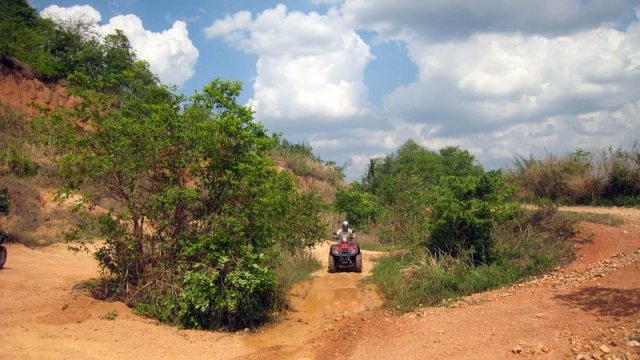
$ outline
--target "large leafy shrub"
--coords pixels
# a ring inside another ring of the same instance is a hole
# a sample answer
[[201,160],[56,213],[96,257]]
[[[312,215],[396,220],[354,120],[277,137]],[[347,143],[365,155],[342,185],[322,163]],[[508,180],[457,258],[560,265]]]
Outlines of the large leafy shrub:
[[508,185],[504,176],[499,171],[490,171],[478,177],[446,177],[442,179],[440,185],[435,187],[431,195],[432,213],[429,225],[431,231],[427,245],[432,251],[440,251],[454,256],[463,255],[469,255],[477,262],[487,263],[493,259],[493,241],[491,233],[494,225],[503,223],[513,218],[518,210],[518,206],[514,201],[514,188]]
[[359,185],[354,183],[348,187],[339,189],[336,195],[335,202],[335,206],[338,211],[344,214],[351,224],[357,227],[368,224],[370,222],[375,222],[382,211],[382,207],[375,195],[364,191]]
[[160,84],[149,71],[146,63],[137,61],[125,36],[120,32],[108,37],[97,47],[96,57],[106,65],[98,69],[80,67],[71,78],[71,92],[82,98],[82,103],[73,109],[57,109],[37,123],[44,141],[59,151],[61,172],[70,188],[82,189],[89,204],[105,197],[115,202],[114,209],[100,218],[98,228],[105,239],[104,245],[95,253],[103,273],[102,294],[126,300],[140,312],[167,322],[200,328],[237,328],[257,325],[266,321],[276,306],[283,303],[274,270],[285,249],[292,251],[313,245],[325,232],[319,217],[320,202],[314,195],[297,193],[291,173],[277,171],[268,154],[278,141],[254,120],[251,109],[236,103],[242,87],[238,82],[215,80],[190,98],[178,96]]

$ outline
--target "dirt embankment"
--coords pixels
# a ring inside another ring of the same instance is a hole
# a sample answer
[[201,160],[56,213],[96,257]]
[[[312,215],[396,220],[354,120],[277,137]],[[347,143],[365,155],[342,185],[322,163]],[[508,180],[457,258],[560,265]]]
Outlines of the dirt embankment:
[[[29,249],[19,245],[10,244],[7,268],[0,271],[0,340],[5,358],[25,358],[142,359],[163,357],[193,359],[332,359],[336,358],[413,359],[639,359],[640,352],[640,209],[599,210],[622,215],[626,222],[620,229],[591,224],[581,224],[576,262],[545,276],[507,288],[474,295],[447,307],[425,308],[401,315],[388,310],[375,309],[382,303],[373,286],[362,281],[370,270],[375,253],[366,253],[364,274],[347,273],[329,274],[324,269],[316,273],[314,278],[295,287],[290,295],[292,308],[278,324],[253,331],[232,333],[181,330],[136,316],[123,303],[95,301],[73,286],[79,282],[97,276],[96,264],[88,254],[72,254],[61,244],[39,249]],[[327,246],[316,250],[321,259],[326,258]]]
[[79,99],[73,97],[68,95],[65,89],[65,84],[62,82],[47,84],[37,79],[27,70],[20,68],[20,65],[10,59],[4,59],[0,64],[0,104],[6,109],[11,109],[29,117],[39,114],[39,112],[34,105],[42,106],[46,108],[67,107],[73,107],[79,103]]

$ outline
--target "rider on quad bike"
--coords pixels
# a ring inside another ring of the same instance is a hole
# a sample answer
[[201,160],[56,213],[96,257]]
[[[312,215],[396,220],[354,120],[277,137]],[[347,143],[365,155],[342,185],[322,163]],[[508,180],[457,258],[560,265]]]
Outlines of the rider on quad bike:
[[353,230],[349,228],[349,224],[348,221],[343,221],[340,228],[335,232],[336,237],[338,238],[342,236],[347,236],[348,238],[355,239],[355,236]]
[[336,230],[335,237],[339,243],[331,245],[328,261],[328,271],[332,273],[339,269],[344,269],[358,272],[362,272],[362,256],[359,245],[355,241],[355,235],[353,230],[349,229],[349,225],[347,221],[343,221],[340,229]]

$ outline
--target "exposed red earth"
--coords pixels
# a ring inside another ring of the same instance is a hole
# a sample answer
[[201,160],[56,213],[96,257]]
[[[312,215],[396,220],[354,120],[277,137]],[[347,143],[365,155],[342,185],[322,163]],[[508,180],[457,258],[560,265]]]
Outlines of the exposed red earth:
[[[640,209],[571,208],[570,210],[618,214],[625,219],[625,224],[618,228],[586,223],[581,224],[576,238],[577,256],[574,262],[545,276],[502,289],[469,296],[446,307],[424,308],[405,314],[379,308],[382,302],[374,287],[362,281],[370,274],[372,259],[382,254],[366,252],[363,274],[347,273],[328,274],[325,268],[315,273],[313,279],[299,284],[290,292],[291,310],[276,324],[257,329],[235,333],[183,330],[137,316],[124,303],[96,301],[75,285],[98,275],[96,263],[89,254],[69,252],[64,244],[32,249],[16,244],[8,244],[9,255],[5,269],[0,270],[0,339],[4,358],[29,359],[149,359],[162,357],[192,359],[329,359],[337,358],[372,359],[592,359],[640,359]],[[325,262],[328,249],[326,244],[316,250],[316,254]]]

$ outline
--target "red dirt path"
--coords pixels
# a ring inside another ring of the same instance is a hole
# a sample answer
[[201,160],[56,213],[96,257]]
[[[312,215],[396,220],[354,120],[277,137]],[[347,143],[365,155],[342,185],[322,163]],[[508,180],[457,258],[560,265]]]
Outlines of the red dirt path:
[[[364,274],[327,274],[323,268],[311,281],[298,284],[290,296],[293,309],[279,324],[254,331],[234,333],[210,332],[178,329],[136,316],[123,303],[97,301],[73,287],[78,283],[97,276],[96,264],[89,254],[72,254],[61,244],[35,249],[11,243],[6,268],[0,271],[0,342],[4,358],[35,359],[147,359],[163,357],[193,359],[320,359],[347,358],[362,359],[576,359],[581,358],[640,359],[640,307],[640,209],[615,209],[571,208],[577,211],[616,213],[625,219],[625,224],[619,228],[585,223],[580,226],[580,235],[591,240],[580,245],[575,262],[544,277],[503,289],[474,295],[447,307],[425,308],[401,316],[378,308],[380,300],[373,288],[360,283],[370,270],[373,253],[366,254]],[[323,259],[326,251],[324,247],[317,252]]]

